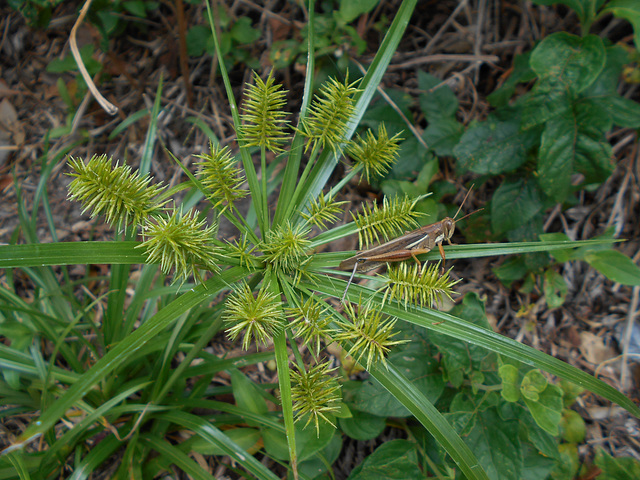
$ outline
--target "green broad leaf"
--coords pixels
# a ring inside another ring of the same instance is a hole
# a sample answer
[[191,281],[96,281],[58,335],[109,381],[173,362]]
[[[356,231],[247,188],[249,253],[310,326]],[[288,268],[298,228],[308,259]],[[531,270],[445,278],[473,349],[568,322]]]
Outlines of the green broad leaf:
[[572,105],[572,101],[568,87],[564,84],[551,77],[547,77],[539,80],[528,94],[523,98],[522,105],[521,128],[527,131],[535,127],[542,125],[549,120],[570,111]]
[[551,78],[561,83],[574,95],[580,93],[592,84],[600,74],[606,63],[606,53],[602,39],[594,34],[581,37],[562,32],[557,32],[546,37],[536,46],[531,55],[530,64],[534,72],[541,78]]
[[427,155],[427,159],[424,165],[420,171],[417,178],[415,182],[417,186],[421,188],[423,192],[424,191],[428,191],[432,180],[439,170],[439,163],[437,158],[433,154]]
[[577,134],[575,120],[570,111],[549,120],[546,125],[543,134],[538,159],[538,182],[544,192],[558,202],[564,201],[570,192],[571,182],[576,152],[575,153],[576,138]]
[[298,471],[302,479],[304,474],[309,478],[316,478],[330,469],[332,464],[336,461],[341,451],[343,442],[341,435],[334,435],[326,447],[310,458],[303,461],[298,464]]
[[252,27],[252,20],[248,17],[242,16],[234,23],[229,33],[234,40],[240,44],[250,44],[255,42],[261,37],[261,30]]
[[612,0],[608,2],[606,7],[601,14],[611,13],[616,17],[625,19],[630,22],[634,30],[634,41],[637,49],[640,50],[640,3],[636,0]]
[[575,104],[575,108],[548,121],[544,130],[538,160],[538,180],[542,189],[556,201],[563,202],[571,190],[571,177],[575,170],[584,174],[586,184],[600,183],[612,173],[614,166],[612,162],[612,150],[604,135],[612,127],[612,121],[606,110],[596,102],[586,100]]
[[477,370],[473,370],[469,376],[469,379],[473,393],[477,393],[484,385],[487,379],[483,372]]
[[418,88],[425,92],[419,98],[419,104],[427,120],[430,124],[444,118],[449,117],[454,118],[458,110],[458,101],[455,94],[448,85],[442,85],[442,80],[434,76],[422,71],[418,71]]
[[[386,100],[378,93],[373,99],[372,103],[363,116],[359,127],[367,127],[377,131],[380,124],[383,122],[390,137],[398,133],[407,131],[407,127],[405,118],[412,118],[412,113],[411,109],[413,101],[412,97],[405,91],[396,89],[385,89],[386,94],[394,105],[402,112],[402,115]],[[403,138],[410,138],[408,134],[402,133]]]
[[555,437],[542,429],[536,422],[531,414],[525,406],[520,403],[510,403],[501,407],[501,418],[518,420],[520,423],[520,430],[536,448],[538,452],[550,458],[559,459],[560,455],[558,449],[558,443]]
[[559,273],[554,270],[548,269],[544,275],[544,283],[543,288],[546,302],[549,309],[557,308],[563,305],[568,291],[567,285],[563,277]]
[[396,162],[392,167],[387,178],[402,180],[411,180],[415,179],[416,173],[420,171],[432,154],[421,145],[416,138],[411,137],[401,143],[398,152],[398,158],[402,160]]
[[585,184],[600,184],[610,176],[615,167],[612,148],[604,134],[611,129],[613,124],[612,120],[605,109],[596,102],[588,101],[578,102],[575,108],[576,122],[578,129],[578,135],[576,139],[576,146],[575,169],[585,175]]
[[505,364],[500,367],[498,372],[500,377],[502,380],[502,387],[501,394],[504,399],[509,402],[517,402],[520,398],[520,375],[517,368],[512,365]]
[[445,416],[456,432],[465,438],[476,425],[479,411],[484,411],[488,408],[493,407],[488,402],[484,402],[480,398],[478,394],[471,395],[468,390],[457,390],[458,392],[454,396],[449,407],[448,412]]
[[580,94],[580,98],[593,98],[616,93],[624,66],[628,64],[632,61],[630,53],[621,45],[611,45],[605,48],[606,56],[606,62],[605,67],[591,86]]
[[393,440],[384,443],[365,459],[363,463],[354,469],[349,477],[350,480],[364,480],[377,479],[381,480],[402,479],[412,479],[423,478],[424,475],[419,466],[417,454],[417,446],[413,443],[406,440]]
[[607,59],[605,67],[594,83],[579,96],[579,102],[588,101],[596,105],[605,111],[615,125],[630,128],[640,128],[640,104],[634,101],[621,96],[616,92],[624,66],[632,62],[629,52],[620,45],[613,45],[606,48]]
[[584,98],[576,102],[574,109],[577,122],[583,128],[582,133],[588,133],[592,136],[602,135],[609,131],[613,125],[612,120],[607,110],[598,102],[590,98]]
[[537,135],[527,132],[522,132],[519,127],[519,122],[514,120],[510,121],[498,121],[494,118],[489,118],[488,120],[470,128],[462,135],[460,142],[454,149],[454,154],[458,161],[458,167],[463,171],[471,171],[478,174],[496,175],[514,170],[524,164],[528,150],[535,144]]
[[[563,263],[569,261],[573,258],[573,253],[574,253],[572,249],[568,249],[564,250],[554,250],[551,254],[558,262]],[[566,234],[559,232],[555,233],[543,234],[539,235],[539,237],[542,242],[549,241],[549,242],[558,241],[569,241],[570,239]]]
[[445,210],[443,205],[430,198],[427,198],[422,200],[417,203],[414,210],[425,215],[418,220],[420,225],[426,225],[433,221],[430,219],[442,218],[446,215]]
[[390,199],[397,197],[402,198],[406,196],[413,198],[417,197],[424,193],[424,190],[412,182],[401,180],[394,180],[392,179],[383,181],[380,186],[385,196]]
[[605,109],[612,119],[612,123],[621,127],[636,129],[640,128],[640,104],[630,99],[623,97],[616,93],[601,97],[596,100]]
[[491,202],[491,220],[493,232],[497,234],[513,230],[528,223],[542,210],[543,206],[541,198],[535,182],[521,178],[516,179],[506,179],[495,192]]
[[454,148],[458,145],[464,132],[464,126],[453,117],[444,117],[434,121],[430,121],[422,136],[425,141],[431,150],[435,152],[438,156],[452,156]]
[[[233,429],[225,430],[224,434],[233,442],[245,450],[250,451],[257,445],[261,438],[259,430],[252,428],[237,428]],[[197,437],[193,441],[190,448],[195,452],[206,455],[219,455],[221,456],[226,454],[225,450],[207,440],[201,437]]]
[[548,385],[548,381],[544,375],[538,370],[529,370],[525,375],[521,383],[520,389],[523,397],[535,401],[539,400],[539,394],[545,390]]
[[563,392],[563,404],[566,409],[572,406],[580,395],[586,390],[581,386],[563,379],[559,383],[560,388],[562,388]]
[[268,407],[266,401],[263,397],[255,384],[241,372],[237,369],[231,369],[231,382],[233,393],[237,406],[243,409],[256,414],[266,414],[268,411]]
[[556,460],[555,460],[537,452],[533,449],[528,447],[529,448],[524,449],[524,453],[522,473],[522,480],[539,480],[548,478],[551,471],[556,464]]
[[353,409],[351,418],[341,418],[338,420],[341,431],[352,439],[363,441],[372,440],[379,436],[386,427],[386,421],[385,417],[381,417],[357,410]]
[[509,289],[513,283],[522,279],[530,272],[523,256],[518,256],[507,260],[499,266],[492,269],[493,272],[500,281]]
[[510,75],[504,83],[486,98],[494,107],[503,107],[507,105],[510,99],[515,93],[517,84],[529,82],[538,78],[531,68],[529,63],[530,59],[531,51],[527,51],[526,53],[517,55],[514,57],[512,69]]
[[[78,68],[77,63],[70,53],[62,59],[54,59],[47,65],[46,70],[47,72],[52,73],[77,72]],[[93,58],[94,49],[92,44],[87,44],[80,49],[80,55],[85,67],[91,76],[96,75],[102,69],[102,65],[100,62]]]
[[523,457],[522,446],[519,436],[519,422],[511,420],[506,421],[499,416],[495,407],[477,413],[476,424],[466,437],[466,441],[489,477],[495,480],[522,480],[521,474],[523,466]]
[[[439,349],[449,382],[456,388],[460,387],[463,383],[465,376],[470,376],[473,372],[482,370],[485,363],[493,364],[494,356],[484,348],[468,344],[464,339],[457,339],[435,332],[431,332],[430,339]],[[455,306],[450,313],[466,319],[470,323],[482,328],[491,330],[486,317],[483,303],[475,293],[468,293],[463,299],[462,303]]]
[[[312,420],[305,428],[302,421],[295,424],[295,430],[296,452],[298,456],[298,461],[303,461],[311,457],[326,447],[332,439],[335,433],[335,428],[326,422],[319,422],[319,436]],[[265,428],[262,430],[265,449],[268,454],[279,460],[289,460],[289,453],[286,435],[282,430],[270,428]]]
[[554,436],[559,434],[558,426],[562,417],[563,404],[562,399],[563,392],[560,388],[552,384],[548,384],[545,389],[540,392],[537,396],[537,400],[533,400],[525,395],[524,398],[525,403],[536,422],[543,430]]
[[342,0],[340,3],[340,7],[338,12],[340,19],[346,23],[350,23],[354,20],[362,15],[371,11],[379,2],[379,0]]
[[188,29],[186,40],[187,44],[187,52],[190,57],[200,57],[208,50],[212,40],[211,31],[206,25],[196,25]]
[[590,265],[612,281],[626,285],[636,286],[640,285],[640,269],[635,265],[631,259],[618,251],[613,250],[598,251],[588,252],[584,258]]
[[[435,403],[442,393],[445,386],[439,362],[434,359],[433,353],[423,338],[413,336],[412,342],[395,347],[388,357],[388,361],[392,362],[401,373],[408,378],[415,387],[419,389],[422,393],[431,403]],[[352,402],[353,408],[374,415],[385,417],[389,416],[400,417],[408,417],[410,413],[407,408],[400,404],[389,392],[372,377],[363,382],[361,387],[356,393]],[[399,334],[397,338],[402,338]]]
[[147,9],[146,1],[136,0],[134,1],[126,1],[122,3],[123,8],[130,13],[135,16],[142,18],[146,17]]
[[586,425],[584,420],[578,412],[568,409],[564,409],[561,421],[559,426],[561,438],[568,443],[573,443],[580,444],[584,442],[586,435]]
[[640,478],[640,462],[631,457],[625,457],[613,458],[603,450],[599,449],[596,454],[594,464],[602,470],[602,473],[598,476],[598,480],[635,480]]
[[550,477],[554,480],[563,480],[576,478],[575,477],[581,465],[580,457],[578,453],[577,445],[564,443],[559,446],[560,458],[552,470]]

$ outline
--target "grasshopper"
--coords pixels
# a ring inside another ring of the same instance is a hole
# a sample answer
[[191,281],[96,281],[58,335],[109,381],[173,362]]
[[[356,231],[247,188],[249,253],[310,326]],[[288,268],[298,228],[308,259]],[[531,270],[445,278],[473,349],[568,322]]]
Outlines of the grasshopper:
[[[400,237],[359,253],[341,262],[338,268],[345,269],[353,269],[342,298],[343,304],[350,285],[356,272],[366,273],[388,262],[398,262],[413,258],[420,267],[421,263],[417,256],[431,251],[437,246],[443,261],[442,271],[444,271],[445,253],[443,247],[444,240],[451,246],[451,238],[455,230],[456,218],[460,212],[471,190],[465,196],[462,203],[453,218],[447,217],[437,222],[419,228],[411,232],[407,232]],[[458,220],[468,217],[471,213]]]

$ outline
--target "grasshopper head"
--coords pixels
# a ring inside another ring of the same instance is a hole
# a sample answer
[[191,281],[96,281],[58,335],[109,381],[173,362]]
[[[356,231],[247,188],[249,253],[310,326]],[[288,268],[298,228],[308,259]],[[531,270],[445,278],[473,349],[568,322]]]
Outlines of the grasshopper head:
[[451,239],[455,230],[455,220],[449,217],[447,217],[442,220],[442,226],[444,237],[447,241]]

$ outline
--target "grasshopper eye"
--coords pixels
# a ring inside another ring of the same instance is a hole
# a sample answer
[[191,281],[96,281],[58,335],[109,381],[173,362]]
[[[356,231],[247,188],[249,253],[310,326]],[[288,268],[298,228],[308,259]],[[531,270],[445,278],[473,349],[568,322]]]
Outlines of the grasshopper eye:
[[444,230],[447,234],[449,238],[453,233],[455,229],[455,223],[451,218],[447,218],[443,220],[443,224]]

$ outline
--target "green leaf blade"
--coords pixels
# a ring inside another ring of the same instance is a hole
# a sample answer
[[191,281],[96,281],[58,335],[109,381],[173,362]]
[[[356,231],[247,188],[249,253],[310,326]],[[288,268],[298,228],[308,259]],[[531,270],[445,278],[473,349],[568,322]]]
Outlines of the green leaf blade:
[[585,254],[585,260],[593,267],[612,281],[626,285],[640,286],[640,269],[630,258],[615,250],[605,250],[592,252]]

